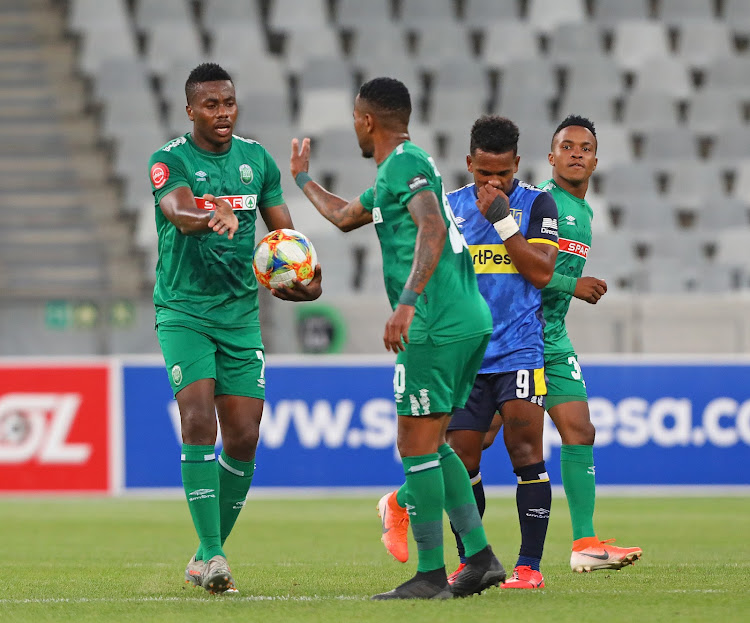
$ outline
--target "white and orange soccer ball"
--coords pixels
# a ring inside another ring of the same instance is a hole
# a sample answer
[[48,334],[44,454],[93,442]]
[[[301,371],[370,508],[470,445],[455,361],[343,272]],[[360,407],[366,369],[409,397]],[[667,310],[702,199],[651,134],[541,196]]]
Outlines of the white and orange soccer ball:
[[317,255],[312,243],[306,236],[299,232],[291,229],[279,229],[270,232],[260,240],[254,251],[253,262],[253,268],[257,279],[260,284],[269,289],[290,285],[295,279],[304,285],[309,284],[313,277],[317,263]]

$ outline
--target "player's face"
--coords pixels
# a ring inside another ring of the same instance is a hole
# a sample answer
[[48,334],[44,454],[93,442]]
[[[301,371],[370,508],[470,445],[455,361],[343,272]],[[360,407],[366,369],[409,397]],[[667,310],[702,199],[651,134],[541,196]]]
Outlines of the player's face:
[[231,81],[211,81],[198,84],[187,108],[188,117],[193,123],[192,137],[195,142],[200,148],[213,152],[222,152],[228,149],[232,139],[233,130],[237,120],[238,112],[234,86]]
[[518,170],[520,157],[512,151],[497,154],[476,149],[474,153],[467,156],[467,169],[474,176],[474,181],[477,186],[482,186],[488,183],[501,190],[507,195],[512,191],[514,177]]
[[587,182],[596,168],[597,163],[596,152],[596,139],[588,129],[580,126],[569,126],[560,131],[555,137],[548,159],[556,175],[574,185]]
[[358,95],[355,101],[353,114],[354,124],[354,128],[361,151],[364,158],[372,158],[374,155],[374,144],[372,134],[369,130],[370,126],[368,115],[364,111]]

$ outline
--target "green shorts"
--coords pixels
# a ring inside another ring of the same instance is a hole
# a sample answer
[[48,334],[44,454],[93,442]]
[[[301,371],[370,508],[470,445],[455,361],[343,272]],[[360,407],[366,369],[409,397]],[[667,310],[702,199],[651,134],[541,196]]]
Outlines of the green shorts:
[[586,385],[575,352],[570,352],[555,356],[545,362],[545,370],[547,378],[547,386],[546,409],[548,410],[556,405],[568,402],[581,401],[587,402],[587,394]]
[[398,415],[421,416],[439,413],[452,413],[454,409],[465,405],[473,386],[490,338],[489,334],[440,345],[430,343],[420,344],[406,344],[406,350],[398,353],[394,375],[394,394]]
[[157,325],[157,334],[166,365],[170,383],[174,394],[197,380],[211,378],[215,380],[215,395],[232,395],[265,399],[265,369],[264,350],[259,327],[233,327],[221,328],[201,326],[196,324],[162,324]]

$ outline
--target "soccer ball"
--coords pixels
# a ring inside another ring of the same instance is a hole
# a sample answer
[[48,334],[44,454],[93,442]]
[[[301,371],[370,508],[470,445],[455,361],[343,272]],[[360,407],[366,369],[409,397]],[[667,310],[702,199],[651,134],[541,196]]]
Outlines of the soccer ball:
[[258,282],[266,288],[271,289],[281,286],[289,286],[295,279],[304,285],[309,284],[313,277],[317,263],[317,254],[310,240],[300,232],[290,229],[279,229],[270,232],[260,240],[254,251],[253,260],[253,268]]

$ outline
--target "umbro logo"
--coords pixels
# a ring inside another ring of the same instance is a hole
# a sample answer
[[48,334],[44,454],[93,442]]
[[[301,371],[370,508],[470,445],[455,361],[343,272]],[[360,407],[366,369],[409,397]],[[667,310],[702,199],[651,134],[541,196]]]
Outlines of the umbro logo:
[[207,173],[201,170],[200,170],[195,173],[196,181],[199,182],[206,182],[207,180]]
[[565,218],[568,224],[573,225],[576,223],[576,220],[575,216],[571,215],[567,215]]
[[416,512],[414,512],[415,506],[408,503],[406,503],[405,507],[408,515],[416,515]]
[[191,496],[200,496],[212,493],[215,491],[212,489],[199,489],[193,491],[188,494]]

